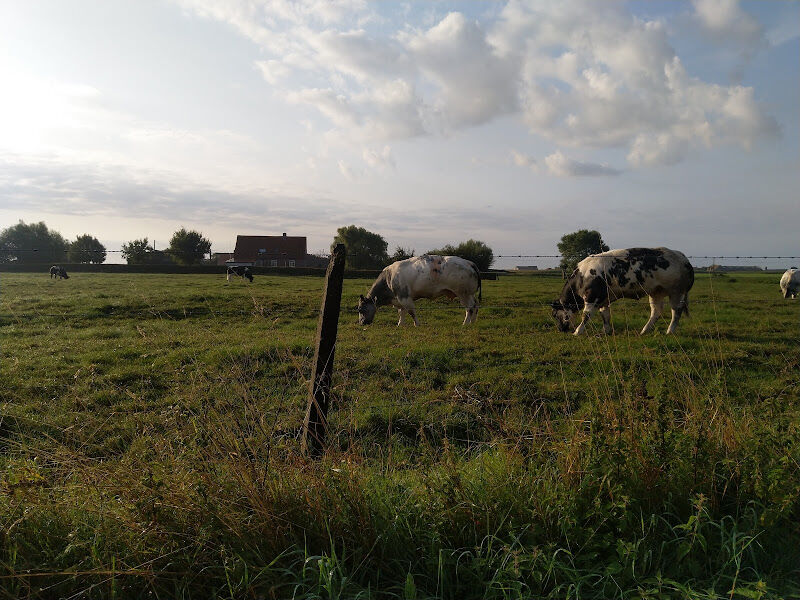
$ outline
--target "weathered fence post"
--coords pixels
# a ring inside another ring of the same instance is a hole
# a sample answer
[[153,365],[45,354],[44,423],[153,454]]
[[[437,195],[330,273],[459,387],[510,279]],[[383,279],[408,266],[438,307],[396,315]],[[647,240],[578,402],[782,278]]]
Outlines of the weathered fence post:
[[316,345],[307,410],[304,422],[302,441],[302,450],[304,454],[318,456],[322,452],[327,431],[327,415],[330,402],[330,389],[332,378],[334,356],[340,311],[346,251],[344,244],[336,244],[327,269],[320,315],[317,332]]

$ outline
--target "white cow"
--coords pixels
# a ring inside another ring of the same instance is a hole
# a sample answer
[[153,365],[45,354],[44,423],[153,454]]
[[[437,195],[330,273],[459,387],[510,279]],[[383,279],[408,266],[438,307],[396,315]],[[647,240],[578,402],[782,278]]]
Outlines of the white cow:
[[358,303],[359,323],[363,325],[372,323],[378,307],[391,304],[397,308],[399,313],[398,326],[403,324],[406,311],[412,318],[416,327],[418,324],[415,309],[414,301],[420,298],[436,298],[442,296],[458,299],[467,311],[463,325],[476,321],[481,293],[481,280],[479,268],[471,261],[455,256],[424,255],[395,262],[384,269],[373,284],[366,297],[361,295]]
[[231,281],[232,276],[237,276],[248,279],[252,284],[254,278],[249,268],[249,267],[236,266],[234,267],[228,267],[227,270],[226,277],[227,281]]
[[585,332],[586,321],[599,309],[606,333],[612,333],[609,303],[621,298],[637,299],[648,295],[652,314],[640,334],[645,334],[651,330],[662,312],[664,298],[669,298],[672,310],[672,318],[667,330],[668,334],[674,333],[682,312],[688,314],[688,293],[694,283],[694,269],[683,253],[663,247],[619,249],[590,256],[580,262],[564,286],[560,298],[551,304],[558,327],[561,331],[569,331],[578,312],[583,310],[583,318],[573,333],[579,335]]
[[780,288],[784,298],[796,298],[800,292],[800,270],[793,266],[784,273],[780,281]]

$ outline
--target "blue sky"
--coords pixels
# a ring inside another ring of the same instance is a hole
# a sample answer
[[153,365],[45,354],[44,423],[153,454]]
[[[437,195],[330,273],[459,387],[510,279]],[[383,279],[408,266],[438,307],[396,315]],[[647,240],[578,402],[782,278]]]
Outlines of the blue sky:
[[[310,250],[326,250],[338,226],[357,224],[382,234],[390,244],[425,250],[470,238],[483,239],[499,254],[551,254],[562,234],[581,228],[597,228],[612,247],[667,245],[691,254],[797,254],[800,176],[800,3],[699,0],[692,2],[385,2],[301,0],[54,1],[0,3],[0,132],[0,229],[22,220],[43,221],[69,238],[89,232],[111,248],[143,235],[162,244],[182,225],[203,232],[219,252],[232,249],[237,233],[307,235]],[[501,265],[546,261],[507,259]]]

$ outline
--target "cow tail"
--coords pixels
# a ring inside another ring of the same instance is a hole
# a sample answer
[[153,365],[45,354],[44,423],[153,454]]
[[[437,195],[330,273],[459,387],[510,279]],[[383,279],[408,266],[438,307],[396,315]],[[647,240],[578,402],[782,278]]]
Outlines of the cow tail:
[[684,296],[683,303],[682,312],[687,318],[690,317],[689,311],[689,307],[688,292],[686,292]]
[[479,268],[474,263],[472,265],[476,275],[478,283],[478,296],[479,304],[482,300],[482,280]]

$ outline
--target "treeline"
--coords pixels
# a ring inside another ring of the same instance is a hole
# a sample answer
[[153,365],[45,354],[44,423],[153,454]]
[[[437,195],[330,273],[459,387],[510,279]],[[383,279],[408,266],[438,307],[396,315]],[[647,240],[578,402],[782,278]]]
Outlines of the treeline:
[[[407,259],[417,254],[415,248],[405,248],[398,245],[392,255],[388,254],[388,244],[381,235],[354,225],[339,228],[331,246],[331,250],[339,243],[344,244],[347,250],[347,258],[346,265],[348,269],[364,270],[381,269],[394,261]],[[449,244],[437,249],[431,249],[424,253],[457,256],[470,260],[476,264],[480,270],[488,270],[494,262],[494,256],[493,251],[488,245],[481,241],[470,239],[455,245]]]
[[[331,251],[337,243],[343,243],[347,249],[347,267],[353,269],[381,269],[392,262],[409,258],[416,255],[416,249],[397,246],[393,254],[388,255],[388,244],[381,235],[354,225],[339,228],[331,246]],[[559,266],[565,274],[572,272],[580,261],[590,255],[610,250],[598,231],[582,229],[563,236],[557,246],[562,258]],[[481,271],[488,270],[494,262],[494,251],[484,242],[472,239],[454,245],[448,244],[440,248],[428,250],[428,254],[457,256],[473,261]]]
[[0,263],[54,263],[66,261],[73,263],[92,263],[99,264],[105,262],[107,253],[105,246],[96,238],[88,234],[80,235],[74,240],[69,241],[56,231],[48,229],[44,222],[26,224],[22,220],[17,224],[0,231]]
[[201,264],[211,250],[211,242],[200,233],[194,230],[188,230],[181,228],[172,235],[168,248],[162,251],[155,249],[150,243],[147,237],[130,241],[122,245],[121,253],[129,265],[166,265],[170,264],[187,265]]
[[[0,263],[56,263],[60,262],[101,264],[106,261],[107,249],[98,239],[88,234],[79,235],[75,240],[69,241],[58,232],[47,227],[44,222],[26,224],[21,222],[0,232]],[[166,249],[156,250],[147,237],[132,240],[122,245],[121,255],[129,265],[197,265],[202,263],[211,250],[211,242],[198,231],[182,228],[174,232]],[[357,270],[381,269],[395,261],[409,258],[417,254],[414,248],[396,246],[393,254],[389,255],[387,242],[381,235],[355,225],[338,228],[331,247],[343,242],[347,250],[347,268]],[[571,272],[580,260],[591,254],[609,250],[598,231],[583,229],[563,236],[557,247],[562,257],[560,266],[565,273]],[[483,271],[490,269],[495,259],[493,251],[486,243],[473,239],[428,250],[427,254],[434,254],[458,256],[472,261]]]
[[[105,262],[107,255],[106,247],[96,238],[88,234],[79,235],[74,241],[68,240],[58,232],[48,228],[44,222],[26,224],[22,220],[17,224],[0,231],[0,263],[59,263],[59,262],[100,264]],[[121,255],[130,265],[192,265],[201,264],[203,260],[210,252],[212,243],[199,232],[182,228],[173,234],[168,248],[164,250],[156,250],[146,237],[123,244]]]

